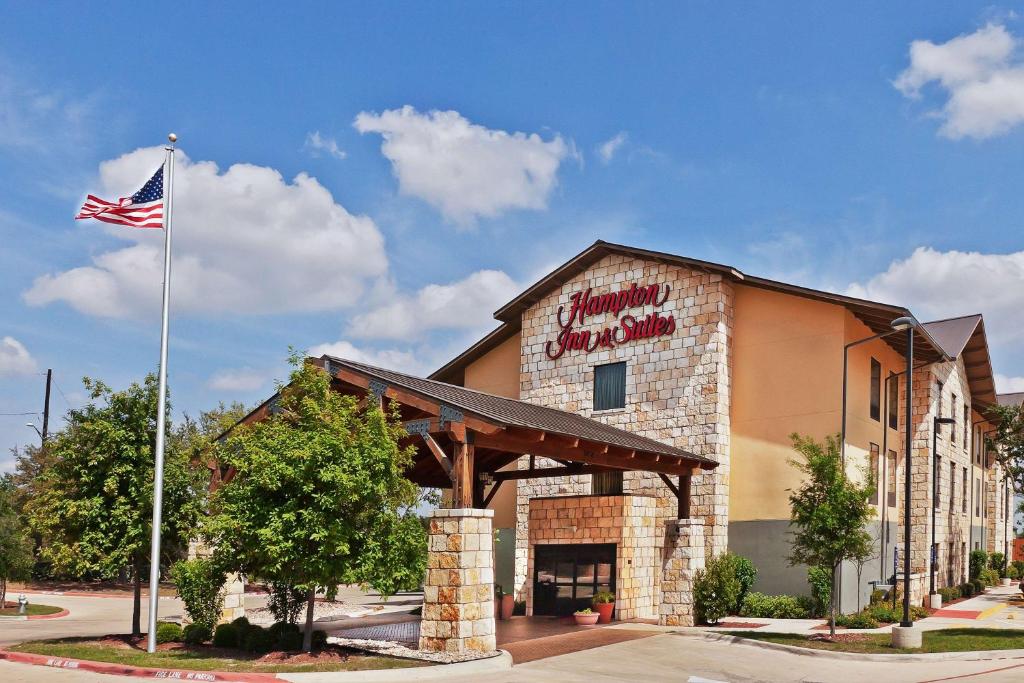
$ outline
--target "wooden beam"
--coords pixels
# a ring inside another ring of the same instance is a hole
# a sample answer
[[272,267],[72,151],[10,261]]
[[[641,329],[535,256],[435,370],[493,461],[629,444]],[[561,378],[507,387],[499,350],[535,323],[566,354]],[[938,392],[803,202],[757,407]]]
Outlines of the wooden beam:
[[504,480],[500,480],[496,479],[494,484],[484,499],[481,508],[487,508],[497,493],[502,484]]
[[433,438],[428,433],[421,436],[430,451],[449,477],[452,477],[453,467],[452,462]]
[[672,481],[668,476],[662,473],[659,473],[659,476],[666,485],[678,499],[679,493],[679,488]]
[[491,475],[496,482],[541,478],[548,478],[613,471],[622,471],[622,469],[595,465],[578,464],[566,466],[503,471],[496,472]]
[[678,509],[677,510],[678,519],[686,519],[690,518],[691,510],[691,491],[692,477],[689,475],[680,475],[679,480],[677,494]]
[[457,508],[472,508],[474,501],[474,486],[475,482],[474,467],[475,445],[464,440],[455,442],[455,452],[453,472],[453,505]]

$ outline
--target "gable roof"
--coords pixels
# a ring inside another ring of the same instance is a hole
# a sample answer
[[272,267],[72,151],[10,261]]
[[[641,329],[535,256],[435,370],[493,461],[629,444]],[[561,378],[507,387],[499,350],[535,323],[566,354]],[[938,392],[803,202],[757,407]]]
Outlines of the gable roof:
[[1002,406],[1019,406],[1024,405],[1024,392],[1019,392],[1015,393],[997,394],[997,403]]
[[[430,375],[431,378],[449,381],[461,381],[465,366],[477,359],[520,330],[522,313],[570,278],[582,272],[604,257],[616,254],[718,274],[738,284],[779,292],[841,306],[848,310],[876,334],[890,332],[890,322],[895,318],[913,315],[907,308],[809,288],[746,274],[732,266],[598,240],[587,248],[561,265],[495,312],[495,318],[504,323],[447,364]],[[917,358],[930,362],[952,360],[941,344],[932,338],[927,328],[923,326],[915,336],[914,353]],[[905,351],[905,336],[895,335],[883,340],[900,354]]]
[[504,427],[519,427],[543,431],[552,434],[610,445],[655,455],[670,456],[698,464],[705,469],[717,468],[717,461],[574,413],[483,392],[434,380],[419,377],[328,355],[322,357],[328,372],[334,375],[339,365],[392,386],[397,386],[429,399],[436,400]]
[[983,318],[980,314],[965,316],[923,323],[923,326],[940,345],[951,359],[962,359],[973,401],[982,405],[978,408],[997,403],[997,398],[994,377]]

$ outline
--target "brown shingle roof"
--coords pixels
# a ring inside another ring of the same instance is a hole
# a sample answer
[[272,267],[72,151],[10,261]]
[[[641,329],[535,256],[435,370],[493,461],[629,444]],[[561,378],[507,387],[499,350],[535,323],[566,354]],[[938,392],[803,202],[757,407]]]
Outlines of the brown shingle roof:
[[1019,392],[1015,393],[1006,393],[997,395],[997,404],[1004,406],[1019,406],[1024,405],[1024,392]]
[[716,467],[718,463],[713,460],[658,441],[629,432],[574,413],[507,398],[434,380],[426,379],[349,360],[326,355],[321,358],[328,362],[443,403],[506,427],[522,427],[652,454],[673,456],[700,464],[706,469]]

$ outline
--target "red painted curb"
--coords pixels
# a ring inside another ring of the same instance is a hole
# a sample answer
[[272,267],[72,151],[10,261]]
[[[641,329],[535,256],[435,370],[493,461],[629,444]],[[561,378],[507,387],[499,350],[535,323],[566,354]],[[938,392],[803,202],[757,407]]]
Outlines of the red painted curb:
[[235,683],[264,683],[281,680],[275,674],[219,672],[213,671],[198,671],[179,669],[161,669],[75,659],[67,659],[35,654],[0,650],[0,659],[20,663],[66,669],[80,670],[106,674],[136,677],[196,681]]
[[27,620],[38,620],[53,619],[65,617],[69,615],[70,613],[68,609],[62,609],[61,611],[56,613],[44,615],[31,615],[27,616]]

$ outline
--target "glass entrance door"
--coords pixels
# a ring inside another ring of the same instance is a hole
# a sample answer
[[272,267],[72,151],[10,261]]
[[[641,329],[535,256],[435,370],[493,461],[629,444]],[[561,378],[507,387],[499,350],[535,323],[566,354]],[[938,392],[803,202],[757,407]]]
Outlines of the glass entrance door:
[[579,609],[590,607],[593,596],[599,591],[615,592],[615,544],[572,544],[568,545],[535,545],[534,597],[533,614],[540,616],[561,616],[568,615]]

